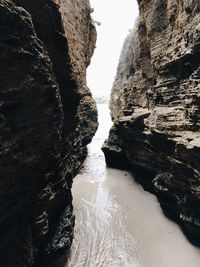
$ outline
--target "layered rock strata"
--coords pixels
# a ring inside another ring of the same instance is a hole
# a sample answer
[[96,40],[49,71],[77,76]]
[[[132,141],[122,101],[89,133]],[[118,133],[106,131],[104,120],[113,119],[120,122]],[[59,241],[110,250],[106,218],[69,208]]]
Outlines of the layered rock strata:
[[0,230],[1,234],[0,247],[0,267],[22,267],[35,266],[40,262],[43,267],[48,261],[64,252],[71,244],[73,236],[74,217],[72,211],[72,198],[71,193],[72,179],[77,173],[87,153],[86,145],[90,142],[97,128],[97,113],[95,103],[86,84],[86,69],[89,63],[95,47],[96,37],[96,32],[90,16],[90,6],[88,1],[56,0],[37,0],[33,1],[13,0],[0,0],[0,124]]
[[123,47],[114,84],[111,95],[110,106],[114,127],[110,133],[109,139],[104,145],[103,149],[108,164],[113,165],[113,156],[120,153],[131,164],[133,169],[146,174],[140,181],[156,193],[163,208],[171,214],[175,215],[190,235],[200,242],[200,136],[199,132],[200,128],[200,37],[200,2],[193,0],[188,1],[156,0],[148,1],[138,1],[140,11],[140,15],[135,28],[128,36]]

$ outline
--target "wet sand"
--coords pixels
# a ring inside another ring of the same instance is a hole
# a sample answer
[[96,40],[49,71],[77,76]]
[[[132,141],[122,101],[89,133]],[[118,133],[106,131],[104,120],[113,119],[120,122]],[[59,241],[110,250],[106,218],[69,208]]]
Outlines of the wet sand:
[[143,190],[141,186],[134,181],[134,179],[129,172],[106,168],[103,154],[100,148],[106,136],[111,123],[109,117],[106,105],[99,105],[100,127],[92,143],[89,147],[89,154],[85,162],[83,171],[74,179],[73,188],[73,194],[74,198],[73,202],[76,219],[75,233],[74,240],[68,262],[65,267],[200,267],[200,249],[190,244],[180,229],[178,225],[166,218],[163,213],[155,196]]

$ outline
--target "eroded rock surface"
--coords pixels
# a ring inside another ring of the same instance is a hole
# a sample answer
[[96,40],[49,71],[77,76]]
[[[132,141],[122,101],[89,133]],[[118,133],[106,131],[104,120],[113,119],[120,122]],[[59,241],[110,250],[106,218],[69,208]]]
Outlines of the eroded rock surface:
[[190,235],[200,241],[200,136],[200,125],[199,121],[200,115],[200,38],[200,2],[193,0],[188,1],[156,0],[139,1],[140,15],[134,31],[130,33],[123,47],[115,80],[112,91],[110,105],[115,131],[111,131],[110,136],[103,148],[106,155],[107,163],[113,165],[112,153],[116,153],[115,139],[120,146],[120,152],[126,155],[134,170],[141,170],[149,174],[141,181],[156,193],[162,206],[168,211],[176,216]]
[[1,238],[0,243],[0,267],[28,267],[40,261],[42,267],[51,259],[63,253],[71,244],[73,236],[74,217],[72,211],[72,200],[71,191],[72,179],[77,173],[87,153],[86,145],[90,142],[97,128],[97,115],[95,103],[86,84],[86,68],[89,63],[95,46],[96,34],[90,15],[90,6],[88,1],[67,1],[39,0],[33,1],[13,0],[0,0],[0,67],[1,71],[0,82],[0,223]]

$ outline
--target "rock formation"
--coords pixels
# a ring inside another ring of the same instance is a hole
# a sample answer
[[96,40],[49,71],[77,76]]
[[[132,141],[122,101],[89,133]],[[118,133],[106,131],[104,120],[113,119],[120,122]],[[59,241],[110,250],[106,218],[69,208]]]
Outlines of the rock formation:
[[140,181],[155,193],[165,211],[176,216],[188,234],[200,242],[200,135],[200,51],[200,2],[195,0],[184,1],[160,0],[138,0],[140,15],[134,30],[128,36],[123,47],[116,76],[111,95],[110,105],[111,113],[114,124],[109,137],[103,147],[106,156],[107,164],[115,165],[115,157],[119,163],[121,155],[124,162],[128,161],[140,177]]
[[90,6],[88,1],[58,0],[36,0],[32,1],[22,0],[0,0],[0,124],[0,230],[1,234],[0,247],[0,267],[28,267],[39,262],[45,262],[63,253],[71,244],[73,236],[74,217],[72,213],[72,198],[71,193],[72,179],[77,173],[87,153],[86,145],[90,142],[97,128],[97,115],[95,103],[86,84],[86,69],[89,63],[95,47],[96,37],[96,32],[90,16]]

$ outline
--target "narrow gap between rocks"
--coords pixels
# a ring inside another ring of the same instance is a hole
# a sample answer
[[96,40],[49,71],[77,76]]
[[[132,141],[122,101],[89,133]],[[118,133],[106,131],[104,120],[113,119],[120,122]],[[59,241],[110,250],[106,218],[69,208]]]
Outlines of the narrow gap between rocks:
[[[67,263],[62,263],[66,261],[66,257],[61,259],[61,265],[65,267],[73,267],[77,266],[84,267],[161,267],[173,267],[171,266],[184,267],[190,266],[199,267],[200,254],[199,249],[190,244],[177,224],[165,217],[156,197],[143,189],[134,179],[132,175],[129,171],[113,169],[106,166],[104,156],[101,150],[102,144],[108,136],[109,130],[112,124],[109,113],[108,100],[114,77],[116,71],[119,52],[122,46],[123,41],[127,32],[121,40],[120,47],[116,52],[114,46],[120,43],[117,39],[114,41],[112,36],[118,27],[117,23],[118,18],[117,16],[115,22],[112,15],[116,3],[113,1],[98,3],[95,0],[90,3],[98,8],[95,12],[109,12],[108,20],[112,20],[109,28],[108,24],[100,19],[101,25],[98,29],[98,40],[97,47],[91,66],[88,71],[88,84],[94,95],[97,103],[99,118],[99,128],[92,142],[88,147],[88,155],[81,171],[74,180],[72,190],[74,211],[76,218],[74,240],[70,251],[67,257]],[[133,10],[131,10],[131,19],[133,16]],[[120,22],[124,19],[120,16]],[[108,35],[112,42],[108,41]],[[98,20],[100,16],[96,15]]]

